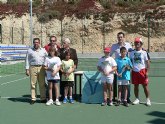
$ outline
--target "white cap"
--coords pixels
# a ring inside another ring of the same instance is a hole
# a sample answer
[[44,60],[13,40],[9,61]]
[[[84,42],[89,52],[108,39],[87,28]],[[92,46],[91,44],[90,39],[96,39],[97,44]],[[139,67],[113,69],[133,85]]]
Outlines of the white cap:
[[64,41],[65,42],[69,44],[70,44],[70,39],[69,38],[65,38]]

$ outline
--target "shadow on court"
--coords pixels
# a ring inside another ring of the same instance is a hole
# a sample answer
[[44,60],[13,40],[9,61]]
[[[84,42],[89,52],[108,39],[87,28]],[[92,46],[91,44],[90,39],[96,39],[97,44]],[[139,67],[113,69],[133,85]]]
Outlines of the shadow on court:
[[154,124],[165,124],[165,112],[154,111],[150,113],[148,113],[148,115],[153,116],[155,116],[159,118],[149,121],[149,123]]
[[[29,94],[25,95],[22,95],[22,97],[19,97],[9,98],[7,99],[13,102],[21,102],[30,103],[31,99],[31,95],[27,95]],[[40,103],[40,100],[36,100],[36,103]],[[39,94],[38,96],[37,94],[37,98],[40,98]]]

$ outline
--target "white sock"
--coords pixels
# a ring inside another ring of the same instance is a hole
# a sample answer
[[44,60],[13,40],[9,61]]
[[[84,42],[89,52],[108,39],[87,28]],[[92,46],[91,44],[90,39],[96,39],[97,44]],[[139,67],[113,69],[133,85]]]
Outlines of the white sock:
[[59,99],[56,99],[56,101],[59,101]]
[[72,96],[70,96],[70,99],[72,99]]
[[67,96],[64,97],[67,99]]

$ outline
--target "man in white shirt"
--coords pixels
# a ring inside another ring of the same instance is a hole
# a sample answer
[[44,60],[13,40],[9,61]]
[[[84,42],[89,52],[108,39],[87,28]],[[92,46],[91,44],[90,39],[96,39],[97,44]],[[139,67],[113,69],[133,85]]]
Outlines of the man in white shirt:
[[[121,56],[120,52],[120,48],[123,47],[125,47],[129,53],[130,50],[132,50],[132,47],[130,43],[125,41],[125,34],[123,32],[119,32],[117,35],[117,43],[113,44],[111,48],[110,56],[112,56],[114,53],[115,59],[116,59],[120,57]],[[114,86],[114,88],[113,86],[114,90],[114,100],[117,96],[117,76],[115,73],[114,80],[114,84],[113,82]],[[128,87],[128,95],[127,99],[128,97],[127,102],[130,103],[131,103],[130,96],[130,84]],[[121,95],[124,96],[124,94]]]
[[30,104],[34,104],[36,101],[36,85],[37,81],[39,85],[40,95],[41,103],[46,103],[46,99],[45,84],[45,71],[43,66],[45,59],[45,58],[47,55],[47,53],[45,49],[40,47],[40,39],[38,38],[34,38],[33,41],[33,47],[28,49],[26,57],[26,75],[29,76],[30,76],[31,88],[31,100]]

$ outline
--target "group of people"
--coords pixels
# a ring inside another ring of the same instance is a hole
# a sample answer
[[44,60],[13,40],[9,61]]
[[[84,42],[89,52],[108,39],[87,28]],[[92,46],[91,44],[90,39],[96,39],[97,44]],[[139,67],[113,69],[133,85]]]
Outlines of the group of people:
[[[74,103],[72,96],[72,90],[74,83],[74,76],[73,71],[77,68],[78,62],[77,54],[75,49],[71,48],[70,47],[70,40],[67,38],[64,39],[62,44],[62,48],[59,42],[58,44],[57,38],[55,36],[51,36],[50,39],[50,43],[43,48],[41,48],[40,43],[40,39],[38,38],[34,38],[33,41],[33,47],[28,49],[26,57],[26,76],[30,76],[31,88],[31,99],[30,104],[34,104],[36,101],[36,83],[38,82],[39,86],[41,103],[46,103],[46,105],[50,105],[54,104],[59,106],[60,105],[61,105],[59,98],[61,93],[61,98],[63,99],[63,103],[68,103],[66,102]],[[46,90],[48,94],[48,101],[46,95],[46,94]],[[48,85],[47,87],[46,85],[46,81]],[[55,95],[55,101],[53,98]],[[59,87],[59,82],[60,84],[60,90]]]
[[[101,80],[103,87],[103,93],[104,101],[100,104],[103,106],[107,105],[112,106],[113,104],[113,100],[117,95],[112,89],[117,89],[118,85],[118,99],[115,105],[118,106],[123,102],[123,105],[128,107],[130,102],[135,105],[140,103],[139,96],[139,84],[142,84],[146,98],[146,105],[151,106],[149,95],[148,82],[148,73],[150,66],[149,56],[147,52],[142,48],[143,44],[142,39],[139,37],[135,38],[134,43],[135,48],[133,49],[129,42],[125,42],[125,35],[122,31],[117,34],[117,42],[110,47],[110,46],[104,48],[104,56],[100,58],[97,65],[98,71],[100,71],[102,75],[101,76]],[[62,45],[57,42],[57,38],[54,36],[50,36],[50,43],[43,48],[41,48],[40,43],[40,38],[33,38],[33,47],[27,51],[26,60],[26,75],[30,76],[31,88],[31,100],[30,104],[34,104],[36,101],[36,83],[38,82],[39,86],[41,103],[46,103],[46,105],[50,105],[54,104],[57,105],[61,105],[59,97],[62,99],[63,103],[68,103],[66,102],[74,103],[73,99],[72,94],[74,83],[74,72],[78,64],[78,60],[76,50],[70,47],[70,41],[67,37],[63,40]],[[130,81],[134,86],[134,93],[136,98],[134,102],[132,103],[130,99]],[[46,99],[46,88],[48,95],[48,100]],[[47,89],[45,86],[46,81],[48,85]],[[46,76],[47,81],[44,80]],[[60,89],[59,86],[59,81],[60,83]]]
[[[119,32],[117,35],[118,42],[110,47],[105,47],[104,49],[104,53],[105,55],[99,59],[99,60],[97,65],[98,71],[102,72],[101,81],[103,85],[103,92],[104,100],[101,105],[103,106],[107,105],[112,106],[113,104],[113,87],[115,90],[117,85],[118,87],[118,99],[115,105],[119,106],[122,102],[124,106],[128,107],[131,102],[130,97],[130,80],[134,86],[135,101],[131,104],[135,105],[140,103],[139,96],[139,84],[142,84],[146,98],[146,104],[147,106],[151,106],[150,97],[149,99],[148,78],[148,73],[150,66],[149,56],[147,52],[142,48],[143,43],[141,38],[139,37],[135,38],[134,43],[135,49],[133,49],[131,45],[127,42],[125,40],[125,35],[123,32]],[[109,95],[109,99],[107,99],[108,94]],[[114,57],[112,57],[113,55],[114,53]]]

